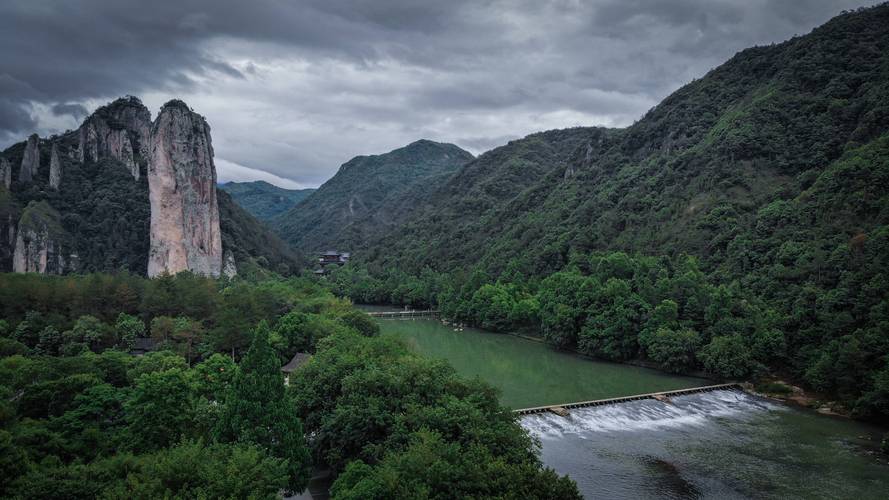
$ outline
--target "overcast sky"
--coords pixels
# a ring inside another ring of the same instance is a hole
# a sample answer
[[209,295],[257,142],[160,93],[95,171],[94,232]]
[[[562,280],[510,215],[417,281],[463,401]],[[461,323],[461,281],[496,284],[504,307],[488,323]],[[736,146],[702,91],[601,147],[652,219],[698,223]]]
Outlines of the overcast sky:
[[89,110],[125,94],[140,96],[155,116],[162,103],[177,96],[207,118],[211,126],[220,181],[263,179],[285,187],[315,187],[331,176],[340,165],[355,155],[383,153],[421,138],[454,143],[476,154],[536,131],[582,125],[627,126],[681,85],[701,76],[743,48],[780,41],[807,32],[842,11],[878,2],[863,0],[530,0],[496,1],[422,0],[293,1],[275,0],[1,0],[0,13],[0,149],[36,131],[42,136],[77,127]]

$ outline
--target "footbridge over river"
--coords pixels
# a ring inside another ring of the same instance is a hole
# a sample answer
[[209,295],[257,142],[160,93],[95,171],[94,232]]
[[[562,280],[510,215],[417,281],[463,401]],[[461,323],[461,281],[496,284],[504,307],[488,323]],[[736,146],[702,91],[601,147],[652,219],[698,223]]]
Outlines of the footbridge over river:
[[725,384],[720,384],[668,391],[642,394],[622,397],[587,401],[518,409],[513,411],[521,415],[528,415],[549,412],[562,416],[568,416],[570,409],[597,406],[608,405],[640,400],[649,399],[659,400],[666,403],[670,403],[670,398],[685,395],[720,390],[742,389],[741,385],[737,383],[729,383]]

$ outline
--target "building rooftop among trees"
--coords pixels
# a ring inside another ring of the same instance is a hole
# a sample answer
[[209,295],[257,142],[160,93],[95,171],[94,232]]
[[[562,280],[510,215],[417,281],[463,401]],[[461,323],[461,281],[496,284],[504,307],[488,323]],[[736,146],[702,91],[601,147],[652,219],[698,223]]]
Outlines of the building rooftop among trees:
[[302,352],[297,352],[293,357],[288,363],[281,367],[281,371],[284,373],[285,381],[285,385],[289,385],[289,378],[291,373],[310,360],[312,356],[310,354]]
[[347,263],[350,258],[350,253],[346,252],[339,252],[335,250],[328,250],[318,254],[318,260],[320,268],[313,272],[317,275],[323,275],[328,273],[327,266],[334,265],[341,266]]

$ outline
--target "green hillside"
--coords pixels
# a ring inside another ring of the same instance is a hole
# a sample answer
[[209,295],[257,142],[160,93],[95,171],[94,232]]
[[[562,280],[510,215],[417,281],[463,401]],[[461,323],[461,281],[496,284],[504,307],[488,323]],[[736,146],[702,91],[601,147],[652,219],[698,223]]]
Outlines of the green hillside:
[[[574,128],[536,133],[485,153],[466,165],[436,191],[421,199],[414,216],[410,218],[389,237],[367,249],[363,260],[415,271],[427,266],[441,270],[448,270],[476,262],[479,256],[489,251],[490,236],[497,233],[516,213],[507,208],[521,199],[526,192],[551,175],[559,176],[563,174],[574,151],[596,134],[605,133],[601,129],[587,128]],[[524,247],[517,247],[513,251],[521,253]]]
[[294,208],[271,221],[272,228],[299,251],[308,252],[334,247],[346,250],[362,248],[365,243],[404,221],[432,192],[447,181],[458,169],[473,158],[471,154],[454,145],[421,140],[385,154],[357,157],[342,165],[336,175]]
[[[335,286],[359,300],[436,303],[461,319],[501,330],[532,325],[556,345],[611,359],[646,358],[670,366],[663,353],[685,352],[680,369],[705,368],[730,379],[754,373],[787,374],[840,399],[862,415],[889,414],[889,257],[889,4],[840,15],[807,35],[778,44],[744,50],[719,67],[673,93],[634,124],[624,129],[577,129],[579,145],[561,161],[550,155],[547,141],[520,140],[477,159],[486,168],[465,168],[398,230],[375,242],[353,267],[335,277]],[[533,169],[533,178],[517,182],[507,174],[523,159],[539,154],[550,168]],[[491,189],[475,189],[496,173]]]
[[294,252],[291,248],[261,222],[236,203],[227,192],[221,190],[217,192],[223,247],[232,250],[239,265],[238,272],[253,277],[265,275],[269,271],[285,275],[294,274],[308,266],[308,261]]
[[[576,131],[591,135],[564,166],[533,172],[533,186],[517,185],[507,172],[530,154],[547,155],[546,144],[523,142],[521,152],[506,147],[482,169],[464,169],[448,186],[459,186],[436,194],[434,206],[409,220],[410,237],[395,235],[383,244],[382,261],[418,270],[425,266],[444,268],[481,261],[487,270],[500,273],[512,259],[522,260],[522,270],[535,275],[564,267],[572,251],[611,249],[671,254],[686,252],[700,256],[710,269],[725,261],[727,244],[743,230],[755,226],[759,209],[776,200],[790,200],[804,193],[833,162],[876,139],[886,130],[889,119],[886,6],[840,17],[807,35],[776,45],[745,50],[702,78],[678,90],[627,129]],[[497,169],[495,189],[514,190],[515,197],[492,198],[476,186]],[[429,217],[432,213],[461,212],[482,214],[480,224],[467,217]],[[856,228],[845,229],[850,238]]]
[[304,189],[294,190],[281,188],[264,181],[253,181],[251,182],[229,182],[218,185],[219,189],[229,193],[235,202],[259,220],[267,221],[288,210],[315,191],[314,189]]

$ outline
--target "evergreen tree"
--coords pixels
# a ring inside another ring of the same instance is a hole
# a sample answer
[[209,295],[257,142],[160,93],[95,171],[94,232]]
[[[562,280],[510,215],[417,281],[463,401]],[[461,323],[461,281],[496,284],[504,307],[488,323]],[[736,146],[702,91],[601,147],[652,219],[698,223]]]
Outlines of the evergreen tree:
[[215,433],[218,441],[250,443],[263,447],[270,455],[287,460],[289,477],[288,488],[293,492],[301,491],[306,486],[309,475],[310,457],[304,441],[302,424],[298,418],[292,401],[285,391],[280,363],[268,340],[270,331],[267,323],[263,320],[255,330],[250,348],[243,359]]

